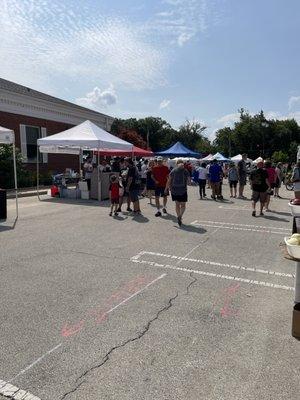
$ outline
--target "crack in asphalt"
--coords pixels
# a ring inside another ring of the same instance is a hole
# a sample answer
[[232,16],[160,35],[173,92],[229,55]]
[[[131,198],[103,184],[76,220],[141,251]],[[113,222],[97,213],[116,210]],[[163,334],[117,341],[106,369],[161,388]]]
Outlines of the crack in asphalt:
[[[111,348],[105,355],[102,359],[101,363],[93,366],[80,375],[76,380],[76,386],[71,390],[65,393],[60,399],[63,400],[68,396],[73,393],[77,391],[81,385],[83,385],[86,381],[82,379],[88,375],[92,371],[102,367],[105,363],[109,361],[112,353],[121,348],[126,346],[128,344],[136,341],[142,338],[149,330],[153,322],[157,320],[161,314],[169,310],[173,305],[173,303],[178,296],[178,291],[175,296],[169,299],[167,305],[160,309],[152,319],[148,321],[143,330],[134,337],[129,339],[122,343]],[[190,285],[194,283],[192,281]],[[78,382],[81,380],[80,384]]]
[[190,277],[193,279],[189,284],[186,289],[186,295],[189,295],[189,293],[191,286],[195,284],[196,283],[198,279],[197,278],[193,276],[193,272],[190,272]]

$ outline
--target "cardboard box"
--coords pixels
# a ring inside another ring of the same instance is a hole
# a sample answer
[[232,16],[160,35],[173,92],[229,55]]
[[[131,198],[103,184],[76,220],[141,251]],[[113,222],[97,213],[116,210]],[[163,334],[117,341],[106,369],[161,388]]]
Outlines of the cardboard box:
[[90,195],[89,191],[81,191],[81,199],[88,200],[89,200],[90,196]]
[[292,336],[300,340],[300,303],[299,303],[294,306],[293,314],[292,329]]

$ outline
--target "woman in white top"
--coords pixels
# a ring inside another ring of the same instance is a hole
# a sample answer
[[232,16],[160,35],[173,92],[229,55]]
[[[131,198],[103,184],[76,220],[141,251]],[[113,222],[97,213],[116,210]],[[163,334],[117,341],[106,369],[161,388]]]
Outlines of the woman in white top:
[[198,181],[199,187],[200,199],[202,199],[206,197],[205,189],[208,176],[208,173],[205,162],[202,165],[198,167],[196,171],[198,172]]

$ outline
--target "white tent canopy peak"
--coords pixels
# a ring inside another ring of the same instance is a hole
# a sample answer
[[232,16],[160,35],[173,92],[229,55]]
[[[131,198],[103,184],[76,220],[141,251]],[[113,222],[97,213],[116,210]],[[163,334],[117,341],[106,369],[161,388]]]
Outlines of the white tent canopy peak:
[[113,135],[99,127],[95,124],[88,120],[80,124],[65,131],[44,138],[38,139],[38,146],[71,146],[89,149],[97,149],[106,148],[124,150],[132,150],[133,146],[132,144],[121,139]]

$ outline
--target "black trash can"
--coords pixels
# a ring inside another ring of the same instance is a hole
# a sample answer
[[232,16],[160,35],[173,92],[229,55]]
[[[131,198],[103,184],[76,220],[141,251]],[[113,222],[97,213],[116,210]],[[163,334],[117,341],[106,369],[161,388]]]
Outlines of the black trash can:
[[6,190],[2,189],[0,189],[0,220],[6,220],[7,218],[7,194]]

